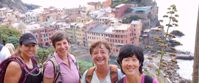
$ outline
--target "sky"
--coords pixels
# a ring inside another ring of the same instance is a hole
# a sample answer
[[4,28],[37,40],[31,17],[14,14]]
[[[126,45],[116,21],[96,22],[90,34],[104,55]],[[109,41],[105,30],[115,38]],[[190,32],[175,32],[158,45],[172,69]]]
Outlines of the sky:
[[58,8],[64,8],[62,7],[66,8],[70,8],[77,7],[81,4],[82,5],[86,5],[88,1],[89,2],[94,2],[92,1],[96,2],[99,1],[103,1],[105,0],[21,0],[25,3],[34,3],[35,4],[45,6],[43,7],[56,6]]
[[166,12],[165,10],[172,4],[176,4],[176,5],[178,12],[177,12],[179,15],[179,19],[178,17],[179,24],[178,22],[179,27],[174,28],[181,31],[185,34],[186,35],[180,38],[177,38],[177,40],[179,40],[183,45],[184,46],[180,46],[176,48],[181,50],[188,51],[189,51],[193,53],[194,51],[195,45],[195,41],[196,25],[197,21],[198,9],[199,0],[156,0],[158,4],[159,8],[159,16],[160,20],[162,17]]

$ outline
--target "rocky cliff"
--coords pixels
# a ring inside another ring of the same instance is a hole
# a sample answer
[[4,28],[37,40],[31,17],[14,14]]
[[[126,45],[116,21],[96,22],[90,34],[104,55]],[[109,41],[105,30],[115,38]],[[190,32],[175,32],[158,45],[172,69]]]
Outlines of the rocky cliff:
[[39,7],[35,5],[24,4],[21,0],[0,0],[0,8],[5,7],[7,7],[11,9],[20,11],[21,12],[25,12],[29,10],[29,9],[33,9]]

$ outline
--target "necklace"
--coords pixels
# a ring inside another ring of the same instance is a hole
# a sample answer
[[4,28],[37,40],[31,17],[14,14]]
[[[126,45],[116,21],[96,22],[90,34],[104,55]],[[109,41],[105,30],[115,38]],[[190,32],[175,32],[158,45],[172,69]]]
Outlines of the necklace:
[[[30,72],[27,68],[26,65],[23,61],[23,59],[20,55],[20,57],[16,59],[22,66],[22,67],[28,75],[35,76],[36,76],[40,75],[41,71],[40,72],[39,67],[36,66],[35,68],[32,58],[31,60],[33,65],[33,68]],[[35,73],[33,72],[37,70],[37,71],[39,72]]]

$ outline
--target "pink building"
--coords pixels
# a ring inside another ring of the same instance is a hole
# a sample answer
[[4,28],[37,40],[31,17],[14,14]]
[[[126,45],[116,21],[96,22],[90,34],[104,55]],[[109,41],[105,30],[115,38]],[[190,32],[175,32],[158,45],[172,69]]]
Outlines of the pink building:
[[104,0],[106,1],[102,2],[104,8],[110,7],[112,3],[112,0]]
[[39,19],[40,22],[43,22],[55,20],[59,20],[63,17],[61,16],[64,16],[64,11],[60,9],[57,9],[53,7],[48,7],[50,8],[44,8],[44,9],[43,13],[40,14]]
[[125,12],[128,8],[128,6],[124,4],[119,4],[121,5],[116,6],[114,11],[113,11],[115,14],[116,19],[117,18],[121,18],[124,14]]
[[119,24],[111,26],[110,26],[103,24],[95,24],[95,26],[90,28],[90,30],[86,32],[87,40],[89,45],[94,42],[99,40],[106,41],[112,45],[113,49],[113,53],[116,53],[113,55],[117,55],[117,54],[119,50],[119,49],[122,45],[129,44],[139,45],[140,43],[140,41],[139,40],[142,28],[142,24],[140,20],[138,21],[134,21],[130,24]]
[[44,27],[46,28],[41,28],[33,30],[32,31],[35,36],[36,36],[38,43],[39,46],[45,47],[50,46],[50,39],[49,39],[52,35],[54,33],[57,31],[59,31],[59,28],[57,27]]

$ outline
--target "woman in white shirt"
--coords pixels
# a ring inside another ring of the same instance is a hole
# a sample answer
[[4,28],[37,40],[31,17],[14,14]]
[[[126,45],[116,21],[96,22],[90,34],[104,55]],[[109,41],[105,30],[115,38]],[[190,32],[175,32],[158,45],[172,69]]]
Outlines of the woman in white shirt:
[[111,54],[111,49],[108,43],[102,41],[98,41],[96,42],[90,46],[90,52],[92,59],[92,60],[95,65],[96,66],[92,67],[86,71],[84,73],[82,77],[81,83],[114,83],[120,79],[121,79],[123,75],[120,70],[121,69],[118,69],[116,65],[110,65],[109,62],[109,58]]

